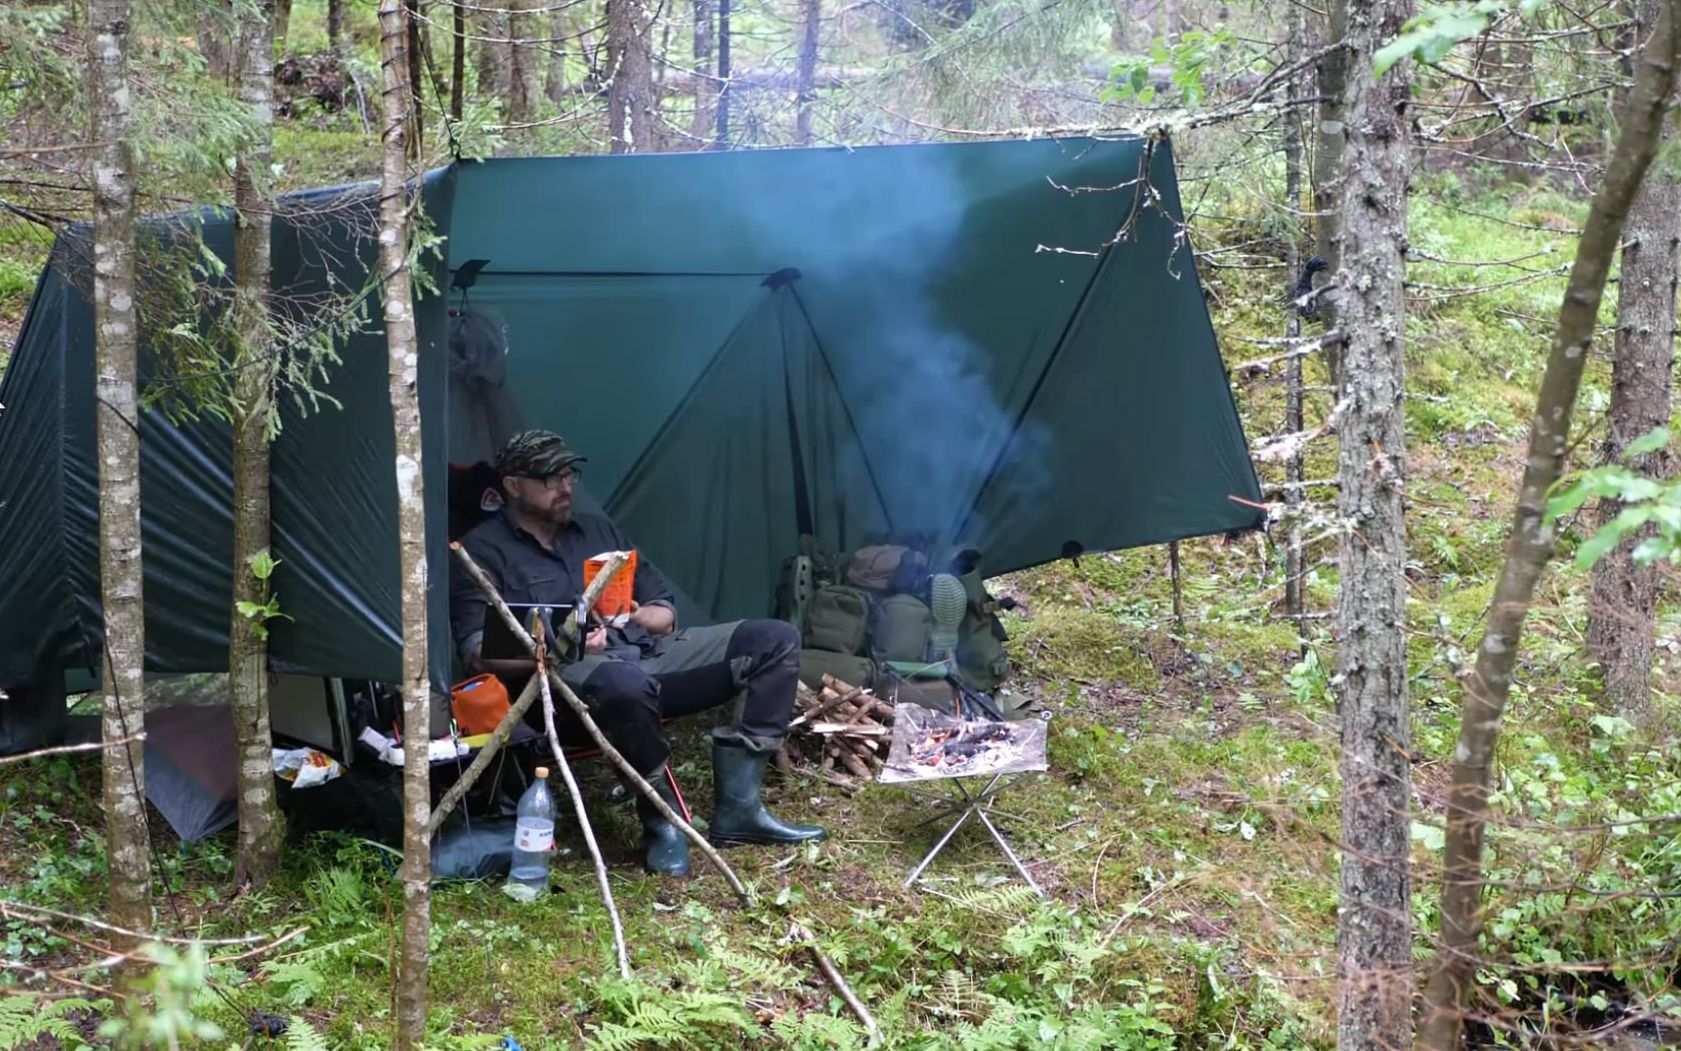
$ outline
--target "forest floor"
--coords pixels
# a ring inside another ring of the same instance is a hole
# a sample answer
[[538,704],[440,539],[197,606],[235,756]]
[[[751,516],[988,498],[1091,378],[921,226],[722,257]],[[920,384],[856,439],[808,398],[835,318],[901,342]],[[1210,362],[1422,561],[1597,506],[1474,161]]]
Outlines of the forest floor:
[[[931,841],[926,808],[906,791],[874,784],[850,796],[809,777],[773,782],[769,796],[782,816],[827,824],[831,840],[800,850],[732,849],[727,857],[765,902],[747,913],[697,857],[695,878],[676,884],[641,875],[629,808],[596,808],[637,979],[614,978],[607,918],[575,833],[547,899],[518,906],[489,884],[440,885],[433,896],[432,1047],[483,1046],[509,1033],[525,1047],[861,1047],[862,1031],[787,936],[791,920],[807,925],[881,1023],[888,1047],[1304,1048],[1334,1045],[1339,787],[1328,621],[1308,621],[1306,657],[1294,626],[1282,619],[1281,536],[1183,544],[1183,625],[1175,623],[1164,548],[1096,554],[994,581],[1020,603],[1006,618],[1020,681],[1050,712],[1050,774],[1001,798],[1001,822],[1051,900],[1036,902],[977,829],[960,835],[914,891],[902,879]],[[1594,670],[1583,654],[1586,577],[1562,564],[1544,577],[1523,651],[1499,760],[1488,939],[1480,1009],[1503,1024],[1591,1025],[1615,1018],[1618,1002],[1646,1011],[1676,1010],[1674,949],[1681,932],[1681,848],[1672,826],[1632,824],[1566,834],[1557,829],[1681,812],[1681,757],[1662,728],[1681,725],[1674,698],[1681,669],[1681,611],[1666,605],[1660,626],[1657,730],[1602,715]],[[1458,677],[1474,647],[1499,563],[1527,422],[1563,280],[1547,268],[1565,260],[1585,205],[1545,185],[1421,173],[1410,232],[1413,248],[1444,259],[1530,261],[1475,269],[1417,263],[1413,281],[1460,288],[1524,281],[1476,295],[1418,288],[1408,336],[1409,626],[1415,797],[1413,874],[1421,967],[1435,922],[1445,781],[1457,727]],[[245,1028],[233,1005],[299,1016],[332,1047],[387,1047],[391,1029],[391,963],[403,899],[385,851],[347,837],[315,836],[289,848],[281,875],[259,892],[237,897],[231,885],[232,834],[188,846],[159,831],[161,924],[179,933],[308,932],[265,961],[209,965],[196,1009],[236,1038]],[[7,895],[71,910],[99,911],[104,876],[97,765],[72,758],[0,768],[0,883]],[[1202,273],[1228,365],[1274,352],[1247,341],[1282,335],[1284,274],[1207,265]],[[38,236],[0,236],[0,336],[14,334],[45,251]],[[1249,242],[1267,225],[1264,208],[1232,189],[1214,193],[1194,231],[1201,249]],[[1283,430],[1283,371],[1234,369],[1233,388],[1251,438]],[[0,958],[48,963],[73,952],[61,931],[0,920]],[[702,720],[682,729],[676,771],[703,816],[711,799]],[[1309,608],[1330,611],[1336,590],[1334,538],[1310,547]],[[1582,399],[1586,450],[1603,429],[1607,366],[1597,361]],[[1307,478],[1335,476],[1334,439],[1311,446]],[[306,181],[305,147],[282,140],[282,158]],[[1309,424],[1329,408],[1322,390],[1310,399]],[[1325,383],[1319,361],[1308,361],[1309,383]],[[1583,534],[1567,523],[1564,555]]]

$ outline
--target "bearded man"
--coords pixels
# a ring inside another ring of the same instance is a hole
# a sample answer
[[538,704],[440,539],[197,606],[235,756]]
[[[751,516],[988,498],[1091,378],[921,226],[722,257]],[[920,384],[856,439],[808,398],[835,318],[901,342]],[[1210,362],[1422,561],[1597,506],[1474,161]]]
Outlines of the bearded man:
[[[671,752],[662,720],[731,705],[729,721],[712,732],[715,804],[709,835],[719,843],[790,844],[825,838],[821,827],[785,823],[766,811],[760,795],[764,774],[791,720],[798,676],[799,632],[780,620],[756,619],[709,626],[679,627],[671,586],[645,553],[638,551],[629,616],[590,624],[577,660],[562,667],[561,678],[582,698],[605,735],[676,811],[679,807],[664,770]],[[504,499],[501,511],[472,529],[460,542],[509,603],[575,605],[583,593],[585,562],[596,555],[635,546],[606,515],[574,512],[573,497],[584,459],[553,432],[536,430],[515,435],[497,452],[494,463]],[[463,569],[452,565],[451,604],[453,635],[464,662],[474,674],[496,673],[514,693],[535,670],[534,661],[485,659],[480,652],[487,599]],[[648,871],[672,875],[689,874],[688,842],[649,802],[637,797]],[[562,740],[582,744],[588,740],[569,708],[555,712]]]

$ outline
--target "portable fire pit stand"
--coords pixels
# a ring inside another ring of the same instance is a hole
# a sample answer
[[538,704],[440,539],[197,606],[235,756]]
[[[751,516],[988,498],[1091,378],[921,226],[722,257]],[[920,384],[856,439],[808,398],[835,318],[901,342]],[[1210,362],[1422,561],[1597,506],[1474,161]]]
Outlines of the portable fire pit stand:
[[[938,796],[938,801],[956,808],[955,817],[925,856],[911,870],[904,885],[910,888],[971,817],[979,821],[1028,885],[1043,898],[1045,894],[987,812],[997,796],[1026,775],[1048,769],[1046,758],[1046,723],[1037,719],[1014,722],[974,722],[906,703],[896,708],[891,748],[878,782],[913,788],[934,784],[949,784],[957,793]],[[918,822],[918,828],[953,814],[948,810]],[[983,788],[973,792],[966,782],[987,778]]]

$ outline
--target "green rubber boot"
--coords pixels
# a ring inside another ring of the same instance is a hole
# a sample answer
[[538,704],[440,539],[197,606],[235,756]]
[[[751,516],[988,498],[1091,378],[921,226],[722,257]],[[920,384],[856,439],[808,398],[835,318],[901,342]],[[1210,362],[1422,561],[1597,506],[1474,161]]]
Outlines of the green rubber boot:
[[713,740],[713,763],[715,778],[715,805],[709,838],[718,843],[793,844],[827,838],[826,830],[816,826],[784,823],[766,810],[761,800],[761,785],[771,757],[770,753],[751,750],[738,744]]
[[[686,837],[638,791],[636,803],[638,815],[642,824],[645,853],[645,868],[649,873],[681,877],[690,875],[689,845]],[[672,788],[664,769],[648,779],[664,802],[676,813],[681,814],[682,810]]]

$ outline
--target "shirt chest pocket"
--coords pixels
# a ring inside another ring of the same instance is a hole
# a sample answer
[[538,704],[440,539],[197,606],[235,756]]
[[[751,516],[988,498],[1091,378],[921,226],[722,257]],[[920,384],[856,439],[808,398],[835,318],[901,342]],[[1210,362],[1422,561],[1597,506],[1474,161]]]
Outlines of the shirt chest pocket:
[[529,566],[516,568],[509,574],[506,597],[508,601],[531,603],[571,603],[576,599],[576,593],[569,574],[561,566]]

